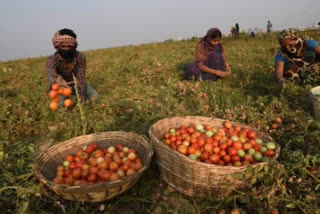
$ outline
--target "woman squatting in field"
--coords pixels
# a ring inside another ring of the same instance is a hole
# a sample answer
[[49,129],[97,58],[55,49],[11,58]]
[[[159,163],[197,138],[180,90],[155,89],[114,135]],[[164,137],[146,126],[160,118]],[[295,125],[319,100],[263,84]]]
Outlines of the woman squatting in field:
[[275,67],[274,74],[276,79],[280,84],[281,88],[281,92],[283,92],[285,85],[286,80],[294,80],[302,83],[307,77],[311,76],[315,76],[320,77],[320,49],[319,42],[311,39],[309,37],[300,35],[293,29],[289,28],[281,32],[279,36],[280,49],[277,53],[275,57]]
[[[49,81],[50,87],[51,89],[52,84],[57,83],[62,87],[72,87],[72,94],[75,94],[75,86],[73,78],[73,74],[76,78],[77,82],[77,90],[79,94],[80,102],[83,102],[87,99],[99,96],[98,92],[93,89],[89,84],[85,83],[86,67],[86,59],[84,55],[78,51],[76,49],[78,45],[77,40],[77,36],[72,30],[68,29],[63,29],[55,33],[52,39],[53,46],[57,51],[53,55],[49,56],[46,63],[47,73]],[[62,107],[64,102],[65,97],[60,95],[59,96],[59,103]]]
[[229,65],[227,62],[223,45],[220,43],[222,35],[219,29],[215,28],[211,28],[207,33],[206,36],[201,39],[196,48],[195,59],[195,64],[189,64],[185,66],[184,72],[184,76],[186,80],[195,79],[208,80],[215,81],[221,78],[226,78],[231,74],[231,70]]

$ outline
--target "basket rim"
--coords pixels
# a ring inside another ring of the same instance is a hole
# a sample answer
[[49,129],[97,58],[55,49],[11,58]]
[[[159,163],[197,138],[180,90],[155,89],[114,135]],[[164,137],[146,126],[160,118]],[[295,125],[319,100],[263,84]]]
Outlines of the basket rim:
[[280,145],[270,136],[256,129],[246,125],[242,125],[239,123],[228,120],[217,118],[198,116],[177,116],[175,117],[164,118],[160,120],[159,120],[150,126],[149,131],[149,133],[150,137],[155,139],[157,144],[168,151],[173,152],[171,153],[177,154],[185,160],[189,161],[191,163],[195,164],[199,164],[205,167],[212,167],[224,169],[228,168],[229,169],[242,170],[247,169],[251,167],[261,167],[267,164],[269,162],[259,162],[255,164],[251,164],[244,166],[236,167],[238,166],[223,166],[215,164],[210,164],[188,158],[186,155],[181,154],[177,151],[164,144],[153,134],[153,130],[154,128],[157,124],[167,120],[180,119],[197,119],[195,118],[204,119],[210,119],[220,121],[230,121],[233,125],[236,124],[242,126],[247,127],[257,132],[264,137],[266,137],[271,138],[276,145],[277,145],[277,149],[275,151],[275,155],[272,159],[276,160],[280,153]]
[[[36,176],[40,181],[44,183],[52,189],[53,186],[55,186],[63,188],[66,190],[71,190],[85,188],[100,187],[98,186],[105,187],[113,184],[126,182],[137,176],[140,177],[143,173],[143,172],[147,170],[151,162],[154,152],[153,146],[149,140],[145,135],[141,135],[134,132],[116,131],[108,131],[106,132],[98,132],[90,134],[77,136],[73,138],[63,141],[57,143],[47,148],[38,155],[35,159],[33,163],[34,171],[36,175]],[[73,141],[80,138],[90,136],[98,135],[101,134],[128,134],[133,135],[148,143],[146,145],[142,144],[145,148],[149,151],[147,156],[146,157],[146,162],[140,170],[135,173],[128,176],[126,176],[118,180],[112,181],[106,181],[98,183],[87,184],[81,185],[55,184],[52,180],[46,178],[39,168],[39,164],[37,163],[40,157],[45,154],[48,150],[70,141]]]

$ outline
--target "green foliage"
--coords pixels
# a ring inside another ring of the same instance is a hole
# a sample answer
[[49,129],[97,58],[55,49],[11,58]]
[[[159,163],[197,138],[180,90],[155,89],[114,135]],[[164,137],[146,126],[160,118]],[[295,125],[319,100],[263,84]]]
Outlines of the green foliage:
[[[319,213],[320,193],[320,170],[309,170],[314,166],[320,166],[320,128],[319,121],[314,120],[311,102],[309,98],[310,84],[301,85],[287,84],[284,94],[280,96],[279,86],[272,80],[273,58],[278,46],[276,35],[266,37],[262,36],[251,39],[243,37],[237,39],[223,38],[227,56],[232,69],[232,74],[230,78],[217,82],[183,81],[183,66],[193,61],[197,38],[177,42],[173,41],[84,52],[88,63],[87,81],[102,95],[99,100],[89,101],[79,109],[77,105],[68,110],[62,109],[58,112],[51,112],[49,108],[48,84],[44,65],[46,58],[27,59],[0,63],[0,141],[0,205],[5,213],[97,213],[101,205],[105,206],[103,213],[216,213],[220,210],[230,211],[236,207],[241,208],[241,213],[265,213],[276,207],[280,213]],[[244,175],[250,185],[248,190],[239,190],[224,198],[206,198],[188,197],[172,191],[160,177],[156,163],[152,163],[150,168],[133,188],[112,200],[96,204],[70,202],[57,197],[54,193],[40,189],[38,182],[33,173],[32,164],[40,146],[47,142],[60,142],[85,133],[90,133],[114,130],[133,131],[147,136],[149,126],[159,119],[168,117],[196,115],[222,118],[248,125],[270,134],[281,146],[281,153],[279,157],[260,170],[249,169]],[[282,118],[282,125],[276,129],[269,129],[276,117]],[[319,32],[311,31],[307,34],[319,40]],[[209,105],[209,111],[205,110],[204,105]]]

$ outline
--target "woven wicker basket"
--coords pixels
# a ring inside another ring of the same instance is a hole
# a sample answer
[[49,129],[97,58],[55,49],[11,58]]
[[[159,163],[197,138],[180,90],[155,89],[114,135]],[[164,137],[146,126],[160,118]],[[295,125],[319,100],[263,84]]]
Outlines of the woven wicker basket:
[[[217,127],[222,127],[225,120],[219,119],[195,116],[189,116],[185,117],[175,117],[163,119],[157,122],[150,127],[149,132],[156,154],[158,164],[160,168],[160,172],[161,176],[167,183],[178,191],[187,195],[204,196],[208,196],[212,195],[219,196],[225,196],[232,192],[232,190],[244,188],[247,186],[245,180],[234,178],[233,174],[244,172],[249,166],[245,166],[239,167],[214,165],[192,160],[186,156],[179,153],[162,142],[163,136],[172,128],[177,128],[183,124],[187,125],[192,123],[197,124],[208,124]],[[259,138],[265,141],[274,141],[271,137],[261,132],[257,132]],[[252,167],[261,167],[268,163],[262,162],[254,165],[249,165]],[[280,151],[279,145],[277,145],[277,149],[275,153],[275,158],[279,155]]]
[[[97,202],[111,199],[129,189],[148,168],[153,155],[153,148],[146,138],[131,132],[102,132],[93,134],[80,136],[60,143],[53,146],[39,155],[34,164],[35,173],[39,180],[56,193],[63,198],[68,200],[75,201]],[[101,183],[91,184],[80,186],[72,186],[61,184],[56,184],[52,181],[55,176],[56,168],[64,159],[67,154],[72,154],[82,147],[93,142],[97,142],[101,149],[110,146],[114,146],[120,143],[128,147],[135,149],[142,160],[143,166],[137,173],[125,177],[120,180]]]

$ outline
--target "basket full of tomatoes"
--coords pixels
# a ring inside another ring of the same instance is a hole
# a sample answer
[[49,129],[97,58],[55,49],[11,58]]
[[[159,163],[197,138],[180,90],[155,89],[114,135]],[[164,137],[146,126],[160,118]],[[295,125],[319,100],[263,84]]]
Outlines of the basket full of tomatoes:
[[113,198],[129,189],[149,167],[153,152],[152,146],[146,138],[135,133],[129,132],[102,132],[93,134],[80,136],[57,144],[42,152],[36,159],[34,165],[35,173],[37,177],[41,182],[60,196],[65,199],[74,201],[98,202]]
[[280,154],[280,147],[271,137],[264,133],[242,125],[221,119],[195,116],[189,116],[185,117],[178,117],[166,118],[158,121],[150,127],[149,132],[156,154],[157,160],[160,170],[161,176],[167,183],[178,191],[188,195],[206,196],[211,195],[226,195],[232,192],[232,190],[247,187],[247,181],[234,175],[243,173],[250,167],[260,169],[267,164],[269,159],[274,159]]

